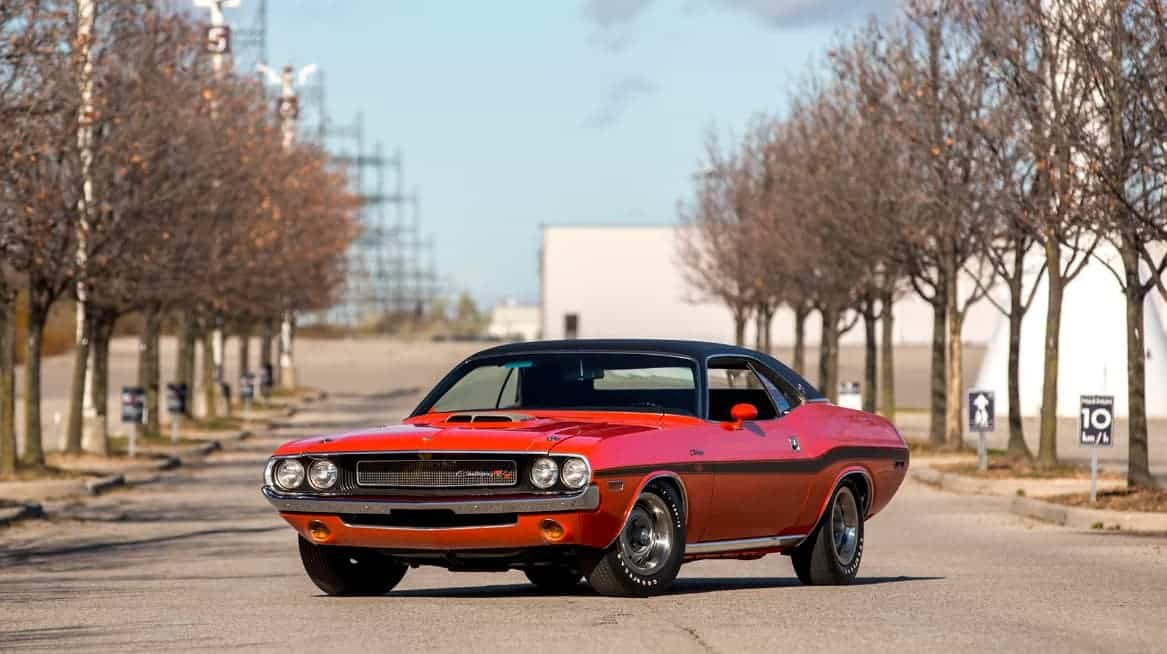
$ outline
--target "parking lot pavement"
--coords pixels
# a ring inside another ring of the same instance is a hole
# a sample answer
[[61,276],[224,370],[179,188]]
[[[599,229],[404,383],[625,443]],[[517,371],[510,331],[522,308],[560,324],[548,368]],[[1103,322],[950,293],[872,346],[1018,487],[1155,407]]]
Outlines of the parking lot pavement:
[[434,568],[411,569],[397,590],[382,598],[328,598],[321,595],[302,572],[293,534],[257,494],[263,462],[276,443],[295,436],[379,423],[400,417],[458,352],[442,357],[403,354],[391,363],[350,361],[335,373],[332,397],[297,416],[278,433],[257,438],[154,485],[108,495],[50,521],[31,521],[0,532],[0,650],[150,651],[208,649],[370,651],[615,651],[722,652],[847,650],[852,651],[1161,651],[1167,639],[1167,538],[1068,530],[1031,522],[1006,513],[1005,498],[956,496],[908,482],[888,509],[870,523],[858,583],[847,588],[801,587],[784,557],[772,556],[751,562],[707,561],[686,566],[672,594],[645,600],[598,597],[583,585],[573,595],[551,596],[537,593],[521,573],[455,574]]

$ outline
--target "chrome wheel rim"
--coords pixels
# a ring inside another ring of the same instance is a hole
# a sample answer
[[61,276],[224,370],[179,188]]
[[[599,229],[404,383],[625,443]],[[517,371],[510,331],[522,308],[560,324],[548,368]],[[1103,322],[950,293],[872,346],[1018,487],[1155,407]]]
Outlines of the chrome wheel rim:
[[858,547],[860,517],[857,503],[854,495],[848,487],[844,486],[839,489],[832,507],[831,516],[831,531],[833,552],[840,564],[846,566],[852,563],[857,553]]
[[638,499],[619,538],[619,545],[622,558],[625,564],[632,572],[644,576],[650,575],[662,567],[670,556],[673,546],[673,527],[672,514],[664,501],[655,495],[645,494]]

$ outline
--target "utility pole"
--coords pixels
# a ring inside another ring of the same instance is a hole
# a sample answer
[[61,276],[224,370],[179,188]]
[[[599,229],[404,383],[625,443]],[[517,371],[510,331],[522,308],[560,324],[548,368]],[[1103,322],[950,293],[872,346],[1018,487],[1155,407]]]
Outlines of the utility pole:
[[[194,6],[207,8],[210,13],[210,22],[207,28],[205,42],[206,51],[211,54],[213,75],[217,81],[222,79],[228,66],[231,52],[231,30],[226,21],[223,9],[239,7],[240,0],[194,0]],[[215,382],[220,384],[223,380],[224,338],[222,316],[215,316],[211,341],[211,355]],[[211,104],[212,120],[217,118],[218,98],[212,95]],[[212,401],[214,396],[208,396],[208,401]]]
[[67,449],[72,453],[80,453],[82,442],[84,416],[96,415],[92,396],[93,372],[92,354],[89,348],[87,325],[87,311],[88,289],[86,283],[89,244],[95,200],[92,169],[94,160],[93,135],[93,123],[95,115],[93,74],[96,56],[92,46],[95,38],[96,0],[77,0],[77,46],[81,67],[79,79],[80,102],[77,137],[80,156],[82,179],[82,197],[79,202],[78,241],[75,259],[78,271],[76,317],[77,366],[84,368],[83,378],[73,380],[81,385],[81,397],[77,398],[74,391],[70,402],[69,431]]
[[[281,89],[277,112],[281,121],[282,143],[285,150],[291,150],[294,145],[299,116],[299,103],[295,88],[303,85],[318,68],[314,64],[303,67],[297,75],[291,65],[286,65],[278,76],[264,64],[260,64],[257,69],[267,76],[272,83],[278,83]],[[284,389],[294,390],[297,386],[297,381],[294,363],[294,338],[295,316],[291,309],[286,309],[282,315],[279,336],[279,350],[280,384]]]

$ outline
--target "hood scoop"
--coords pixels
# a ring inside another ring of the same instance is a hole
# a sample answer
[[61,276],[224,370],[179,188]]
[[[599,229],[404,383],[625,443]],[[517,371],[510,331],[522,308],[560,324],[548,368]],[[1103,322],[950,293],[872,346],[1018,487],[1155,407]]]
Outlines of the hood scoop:
[[485,424],[514,423],[525,422],[533,420],[532,416],[524,414],[517,414],[490,412],[463,412],[450,415],[443,421],[448,424],[457,423]]

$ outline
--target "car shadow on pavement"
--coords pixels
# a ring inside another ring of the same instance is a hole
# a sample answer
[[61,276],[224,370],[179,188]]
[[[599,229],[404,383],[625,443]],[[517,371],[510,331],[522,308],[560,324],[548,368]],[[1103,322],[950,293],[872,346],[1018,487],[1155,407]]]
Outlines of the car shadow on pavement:
[[[568,593],[548,593],[528,584],[489,584],[491,585],[417,589],[390,592],[393,597],[445,598],[528,597],[568,596],[597,596],[588,585],[581,584]],[[707,577],[703,578],[681,578],[676,580],[665,596],[744,590],[797,587],[803,586],[796,577]],[[853,586],[873,585],[917,581],[930,581],[946,579],[939,576],[897,576],[893,577],[861,577],[852,582]]]

